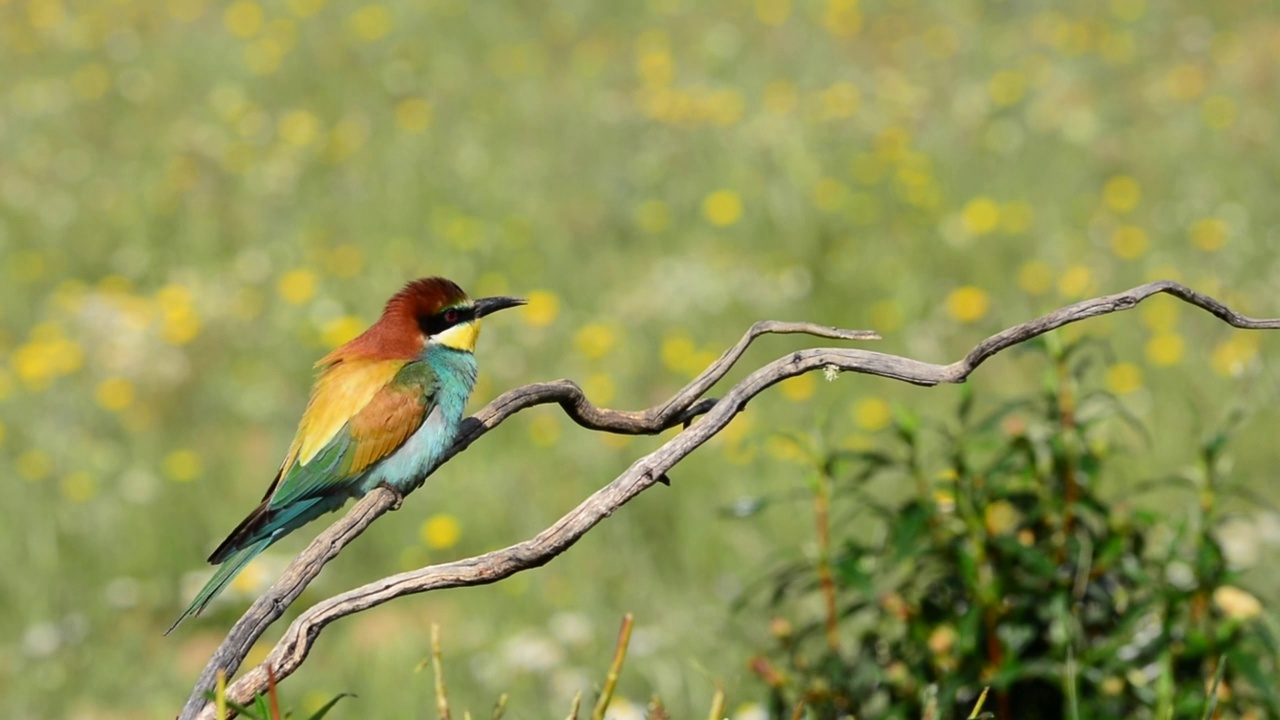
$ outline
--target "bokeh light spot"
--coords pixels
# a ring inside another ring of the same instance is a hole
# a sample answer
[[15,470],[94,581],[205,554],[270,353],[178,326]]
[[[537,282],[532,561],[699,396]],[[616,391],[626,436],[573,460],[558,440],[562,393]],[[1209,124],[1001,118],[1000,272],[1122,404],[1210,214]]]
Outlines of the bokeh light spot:
[[1143,381],[1141,368],[1132,363],[1117,363],[1107,369],[1105,376],[1105,384],[1108,390],[1115,394],[1128,394],[1141,389]]
[[1220,250],[1227,244],[1230,235],[1228,226],[1225,221],[1214,217],[1206,217],[1195,222],[1191,227],[1189,233],[1192,243],[1199,249],[1206,252],[1214,252]]
[[592,323],[582,327],[575,335],[574,344],[579,353],[589,359],[598,359],[604,357],[615,347],[617,340],[617,332],[613,326],[605,323]]
[[810,399],[815,392],[817,383],[814,377],[814,373],[806,373],[783,380],[779,385],[782,395],[789,400],[797,402]]
[[1137,180],[1130,176],[1120,175],[1108,179],[1104,184],[1102,195],[1104,203],[1112,210],[1118,213],[1127,213],[1136,208],[1141,199],[1141,188]]
[[977,197],[966,203],[961,213],[961,220],[964,230],[971,235],[979,236],[989,234],[999,226],[1000,220],[1000,209],[996,202],[987,197]]
[[1146,343],[1145,353],[1148,360],[1153,365],[1166,367],[1176,365],[1182,360],[1185,350],[1185,343],[1181,335],[1175,332],[1170,331],[1156,333]]
[[433,109],[429,102],[421,98],[406,98],[397,104],[395,110],[395,118],[397,126],[404,131],[411,133],[421,133],[429,127],[433,118]]
[[731,190],[724,189],[713,192],[704,199],[702,207],[704,217],[712,224],[719,227],[726,227],[734,224],[739,220],[743,212],[742,201],[739,195]]
[[1112,251],[1119,258],[1129,260],[1137,259],[1144,255],[1148,246],[1148,239],[1146,231],[1141,227],[1134,225],[1121,225],[1113,231],[1110,242]]
[[876,397],[869,397],[858,400],[853,407],[853,415],[856,425],[862,430],[872,432],[880,430],[888,426],[892,418],[892,412],[888,403],[883,399]]
[[453,515],[442,513],[429,516],[422,524],[420,528],[420,535],[425,545],[432,549],[441,550],[450,548],[457,544],[461,535],[461,527],[459,522]]
[[990,306],[990,299],[987,292],[974,286],[963,286],[952,291],[946,298],[946,308],[951,317],[958,321],[965,323],[975,322],[986,316]]
[[117,377],[112,377],[104,380],[98,384],[95,393],[95,398],[100,406],[110,411],[117,412],[129,407],[134,402],[135,392],[133,383],[125,378]]
[[223,20],[226,28],[234,35],[241,38],[251,38],[259,33],[264,23],[264,14],[261,6],[251,0],[238,0],[229,5],[224,12]]
[[202,462],[200,457],[194,450],[186,449],[178,449],[167,454],[164,458],[162,464],[162,469],[165,475],[170,479],[177,482],[188,482],[193,480],[202,473]]
[[297,268],[285,272],[278,281],[277,290],[281,298],[290,304],[299,305],[306,303],[314,297],[317,291],[318,279],[314,272],[305,268]]
[[543,327],[551,324],[558,317],[560,309],[560,301],[558,295],[546,290],[535,290],[528,293],[527,298],[527,303],[523,308],[523,316],[526,323],[535,327]]
[[28,449],[17,456],[15,466],[19,474],[28,480],[37,481],[47,478],[53,470],[53,462],[50,456],[42,450],[36,449]]

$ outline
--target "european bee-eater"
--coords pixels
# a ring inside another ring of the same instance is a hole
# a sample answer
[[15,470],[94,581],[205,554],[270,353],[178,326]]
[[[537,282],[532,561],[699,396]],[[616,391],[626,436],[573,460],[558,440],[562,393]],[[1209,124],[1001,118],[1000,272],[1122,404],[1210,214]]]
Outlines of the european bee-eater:
[[220,567],[170,629],[203,609],[252,559],[283,536],[383,484],[402,495],[412,490],[415,482],[454,441],[478,371],[473,353],[483,316],[525,303],[520,297],[494,297],[471,300],[456,283],[436,277],[412,281],[386,303],[380,319],[359,336],[320,359],[315,366],[320,370],[291,447],[262,501],[211,554],[207,561]]

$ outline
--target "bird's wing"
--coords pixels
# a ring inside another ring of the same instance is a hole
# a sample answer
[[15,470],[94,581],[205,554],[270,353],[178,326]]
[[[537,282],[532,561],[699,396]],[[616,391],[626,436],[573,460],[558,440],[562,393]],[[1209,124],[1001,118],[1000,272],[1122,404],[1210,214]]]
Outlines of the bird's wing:
[[430,373],[412,372],[405,361],[369,361],[354,363],[345,362],[327,370],[318,381],[294,442],[275,482],[267,493],[269,510],[279,509],[299,500],[329,494],[347,485],[372,465],[392,453],[421,426],[433,406],[434,389],[430,384]]

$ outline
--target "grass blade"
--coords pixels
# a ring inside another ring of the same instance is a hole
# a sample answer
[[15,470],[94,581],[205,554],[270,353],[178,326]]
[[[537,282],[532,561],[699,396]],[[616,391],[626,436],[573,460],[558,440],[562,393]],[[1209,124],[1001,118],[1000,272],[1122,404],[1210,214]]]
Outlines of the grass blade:
[[[592,720],[604,720],[605,714],[610,703],[618,681],[627,650],[633,626],[633,614],[627,613],[623,619],[615,652],[605,683],[592,715]],[[575,718],[577,704],[575,700]]]

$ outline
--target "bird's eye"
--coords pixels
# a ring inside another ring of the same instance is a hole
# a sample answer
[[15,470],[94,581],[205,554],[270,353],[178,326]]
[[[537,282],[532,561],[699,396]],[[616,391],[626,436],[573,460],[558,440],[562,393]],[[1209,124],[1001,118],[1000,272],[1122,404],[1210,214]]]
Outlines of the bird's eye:
[[451,324],[458,322],[460,316],[458,311],[455,309],[451,309],[445,312],[444,317],[445,321]]

